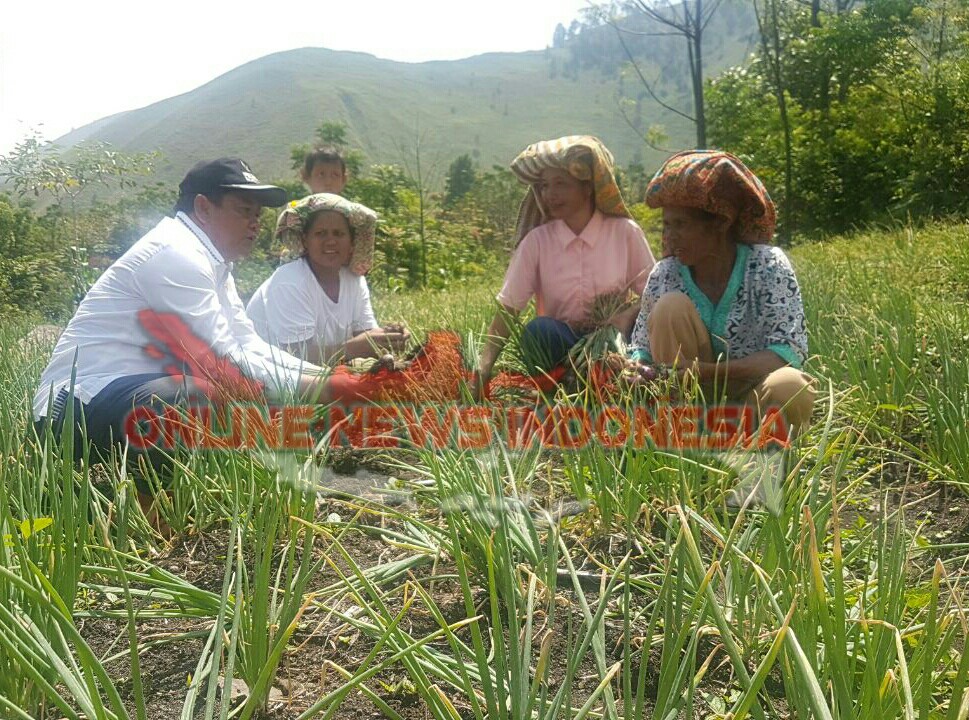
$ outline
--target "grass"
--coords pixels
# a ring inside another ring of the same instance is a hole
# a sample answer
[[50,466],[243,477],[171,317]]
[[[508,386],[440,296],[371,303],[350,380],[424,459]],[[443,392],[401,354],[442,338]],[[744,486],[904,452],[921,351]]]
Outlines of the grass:
[[[3,328],[0,370],[0,716],[20,718],[298,718],[351,716],[458,718],[965,718],[969,712],[965,569],[969,554],[969,409],[969,311],[962,300],[969,289],[969,258],[962,224],[884,231],[795,248],[791,253],[804,291],[813,355],[808,366],[823,388],[813,427],[792,449],[756,455],[591,444],[567,451],[495,445],[481,449],[407,447],[353,455],[325,446],[320,458],[262,453],[187,453],[179,458],[172,498],[164,510],[179,536],[170,544],[153,534],[132,497],[133,481],[115,465],[68,462],[72,447],[26,443],[29,399],[46,351],[19,343],[17,328]],[[497,279],[457,291],[377,297],[379,316],[406,320],[417,332],[452,327],[473,347],[487,323]],[[319,459],[340,467],[364,465],[396,476],[406,504],[365,493],[318,499]],[[234,703],[222,694],[234,678],[244,680],[248,695]],[[181,686],[162,693],[158,683],[175,673]],[[170,668],[162,656],[184,658]]]

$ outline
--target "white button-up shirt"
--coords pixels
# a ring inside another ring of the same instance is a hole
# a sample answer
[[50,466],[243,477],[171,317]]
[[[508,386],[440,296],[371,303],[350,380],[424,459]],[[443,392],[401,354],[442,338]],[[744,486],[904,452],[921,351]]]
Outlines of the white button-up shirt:
[[245,376],[263,383],[269,391],[283,392],[295,389],[301,373],[323,371],[261,340],[247,316],[231,275],[232,263],[227,263],[202,230],[184,213],[178,213],[175,219],[166,218],[133,245],[122,257],[109,267],[88,292],[58,342],[32,402],[35,420],[47,415],[49,398],[69,387],[76,357],[75,397],[86,404],[114,379],[135,375],[168,372],[175,358],[168,353],[157,351],[159,343],[139,322],[138,313],[145,309],[177,315],[197,338],[208,345],[216,357],[229,359]]

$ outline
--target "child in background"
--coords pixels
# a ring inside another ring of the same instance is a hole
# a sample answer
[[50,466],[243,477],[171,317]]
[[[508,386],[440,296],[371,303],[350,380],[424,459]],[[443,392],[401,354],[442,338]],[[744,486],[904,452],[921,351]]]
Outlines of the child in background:
[[302,181],[309,187],[311,194],[327,193],[341,195],[348,181],[346,162],[338,150],[330,147],[317,148],[305,155],[301,177]]

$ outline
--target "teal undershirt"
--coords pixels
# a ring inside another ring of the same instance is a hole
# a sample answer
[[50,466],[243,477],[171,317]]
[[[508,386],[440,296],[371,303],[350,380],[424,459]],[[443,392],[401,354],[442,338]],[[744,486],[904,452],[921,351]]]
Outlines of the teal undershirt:
[[[735,301],[746,270],[746,266],[751,250],[747,244],[738,244],[735,261],[725,291],[716,305],[701,291],[695,283],[688,267],[680,263],[679,271],[687,294],[693,302],[704,325],[710,335],[714,357],[726,357],[727,353],[723,340],[725,333],[728,314]],[[766,347],[796,369],[800,367],[800,360],[788,344],[773,344]],[[633,352],[634,359],[652,363],[652,358],[642,349]]]

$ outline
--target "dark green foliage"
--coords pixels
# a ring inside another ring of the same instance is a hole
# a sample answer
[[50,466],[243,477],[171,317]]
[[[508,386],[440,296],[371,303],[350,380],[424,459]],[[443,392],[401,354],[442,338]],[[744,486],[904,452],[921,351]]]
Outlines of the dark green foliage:
[[[487,200],[500,201],[501,193],[491,194],[477,189],[480,180],[493,190],[498,190],[493,173],[485,173],[478,177],[470,189],[449,208],[440,195],[432,194],[424,203],[424,235],[427,245],[427,286],[434,288],[446,287],[455,281],[484,275],[504,261],[504,254],[498,228],[490,221]],[[421,249],[421,205],[417,186],[399,166],[373,166],[369,174],[354,185],[353,199],[373,207],[380,215],[375,266],[368,279],[372,286],[393,290],[418,287],[424,283]],[[482,205],[475,203],[481,197]]]
[[463,154],[456,158],[449,167],[445,179],[445,197],[444,202],[446,206],[451,206],[471,190],[475,182],[476,173],[470,154]]
[[454,217],[475,218],[474,224],[487,232],[489,238],[486,242],[502,247],[509,247],[517,219],[519,207],[527,189],[507,167],[496,165],[489,171],[478,173],[468,193],[449,211],[449,215]]
[[361,203],[375,210],[382,215],[394,214],[402,208],[402,191],[417,192],[413,183],[406,175],[403,169],[396,165],[373,165],[366,176],[358,178],[349,183],[345,193],[348,198]]
[[617,180],[624,199],[628,206],[642,201],[645,195],[645,189],[653,175],[639,162],[632,162],[625,168],[617,168]]
[[48,233],[26,204],[16,202],[6,195],[0,194],[0,315],[8,320],[26,311],[43,316],[48,319],[57,319],[70,304],[71,279],[64,269],[67,264],[64,252],[51,243]]
[[[79,145],[65,152],[56,145],[45,143],[36,131],[17,144],[10,154],[0,157],[0,180],[9,184],[20,197],[33,196],[52,201],[38,225],[46,241],[42,249],[11,254],[0,271],[0,307],[27,314],[39,312],[50,318],[69,312],[79,303],[104,264],[100,260],[111,244],[108,237],[124,212],[124,200],[109,205],[98,197],[97,192],[123,194],[138,186],[138,178],[152,173],[156,153],[125,154],[102,142]],[[10,231],[19,243],[30,242],[31,231],[22,225]],[[114,242],[125,243],[123,228]],[[62,302],[66,292],[71,301],[66,308]]]
[[[780,0],[781,68],[792,138],[792,196],[782,223],[798,234],[837,233],[868,223],[965,212],[969,205],[969,58],[965,53],[967,24],[964,5],[898,0],[873,0],[851,13],[820,15],[820,27],[811,27],[809,10],[788,0]],[[761,52],[746,67],[729,70],[707,86],[712,143],[742,155],[765,182],[779,207],[784,208],[784,142],[773,77]]]

